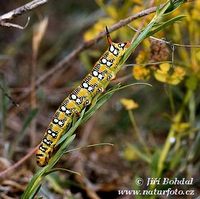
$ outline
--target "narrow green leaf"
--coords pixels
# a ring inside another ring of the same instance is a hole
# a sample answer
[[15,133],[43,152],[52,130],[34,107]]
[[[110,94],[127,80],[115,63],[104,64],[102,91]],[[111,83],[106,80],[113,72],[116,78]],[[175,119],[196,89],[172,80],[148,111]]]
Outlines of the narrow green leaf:
[[186,0],[171,0],[170,2],[170,6],[168,8],[165,12],[165,14],[168,14],[176,9],[184,3],[188,1]]
[[151,166],[151,176],[153,177],[157,176],[158,166],[159,159],[161,151],[158,149],[154,152],[154,153],[152,157]]
[[171,157],[171,159],[169,161],[169,170],[175,170],[177,165],[180,163],[182,158],[184,154],[184,150],[180,148],[179,150],[178,150],[174,153],[173,154]]
[[179,15],[181,16],[177,16],[167,21],[160,24],[155,24],[155,28],[154,28],[147,34],[147,38],[148,37],[155,34],[157,32],[158,32],[163,29],[170,25],[174,24],[174,23],[179,21],[183,19],[184,18],[186,17],[183,15]]
[[78,172],[73,171],[73,170],[62,168],[55,168],[53,169],[52,169],[45,173],[45,175],[47,175],[51,173],[60,171],[61,172],[67,172],[73,174],[75,174],[80,176],[82,175]]
[[[52,169],[53,167],[65,153],[67,149],[67,148],[75,138],[76,136],[77,135],[73,135],[69,137],[63,142],[63,143],[56,153],[54,153],[56,154],[52,156],[47,166],[45,167],[49,168],[47,170],[48,173],[49,169]],[[72,133],[70,134],[74,134],[73,133],[78,126],[76,123],[76,128],[74,128],[68,132]]]

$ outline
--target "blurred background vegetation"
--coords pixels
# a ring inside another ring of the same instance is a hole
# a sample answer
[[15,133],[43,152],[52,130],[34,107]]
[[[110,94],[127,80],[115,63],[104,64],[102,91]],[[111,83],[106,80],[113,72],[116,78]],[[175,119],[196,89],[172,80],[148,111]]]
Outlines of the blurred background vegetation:
[[[184,19],[154,35],[158,39],[152,38],[145,39],[130,58],[111,85],[121,82],[126,85],[135,82],[145,82],[150,83],[152,87],[141,85],[130,87],[118,92],[84,125],[77,130],[77,137],[70,148],[82,147],[92,144],[106,142],[113,143],[114,146],[98,146],[71,152],[64,156],[57,166],[79,172],[81,176],[65,171],[52,173],[45,178],[39,194],[45,198],[142,198],[138,196],[119,196],[118,189],[150,189],[145,183],[138,187],[136,181],[139,176],[146,182],[148,177],[189,179],[194,178],[193,186],[171,186],[183,190],[194,189],[196,198],[200,193],[200,151],[200,135],[199,131],[200,105],[199,83],[200,77],[200,21],[199,17],[200,1],[196,0],[185,4],[169,16],[185,15]],[[34,89],[37,79],[44,75],[81,43],[95,37],[99,32],[127,17],[154,5],[159,5],[162,1],[116,0],[105,1],[101,0],[91,1],[61,0],[59,1],[52,1],[30,13],[17,18],[13,21],[18,24],[25,24],[28,16],[31,16],[30,23],[25,30],[4,27],[0,27],[0,79],[1,93],[0,108],[0,171],[7,169],[25,156],[33,148],[39,143],[47,126],[57,108],[70,91],[78,85],[107,47],[106,38],[86,49],[61,72],[57,71],[44,82]],[[37,169],[34,155],[20,165],[14,174],[0,180],[0,198],[19,198],[30,179]],[[133,29],[139,29],[149,22],[153,14],[130,23],[130,27],[126,26],[112,33],[111,36],[114,41],[126,41],[131,39],[135,33]],[[1,15],[27,2],[21,0],[10,1],[1,0]],[[20,105],[15,107],[7,95]],[[28,97],[23,97],[29,92],[30,88],[34,88]],[[159,186],[163,190],[170,186]],[[192,198],[192,196],[185,196],[182,198]],[[181,198],[181,196],[173,196],[173,198]],[[187,44],[192,46],[185,46],[181,44]],[[165,198],[163,195],[157,198]]]

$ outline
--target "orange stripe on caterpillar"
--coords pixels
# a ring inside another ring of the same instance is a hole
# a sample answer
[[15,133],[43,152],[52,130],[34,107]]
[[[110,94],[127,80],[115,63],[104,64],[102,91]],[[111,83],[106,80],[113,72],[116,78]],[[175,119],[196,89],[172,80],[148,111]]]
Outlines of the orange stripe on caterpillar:
[[44,137],[36,153],[37,164],[40,166],[44,166],[48,164],[48,162],[54,151],[55,146],[63,134],[72,124],[73,119],[75,115],[79,114],[85,107],[89,105],[96,96],[103,92],[110,82],[111,80],[115,78],[116,74],[120,69],[119,63],[122,57],[126,51],[130,44],[129,42],[121,43],[114,43],[111,39],[107,28],[106,26],[107,37],[109,48],[104,53],[94,66],[91,72],[85,77],[80,85],[73,91],[69,95],[63,102],[60,106],[58,110],[57,110],[44,135]]

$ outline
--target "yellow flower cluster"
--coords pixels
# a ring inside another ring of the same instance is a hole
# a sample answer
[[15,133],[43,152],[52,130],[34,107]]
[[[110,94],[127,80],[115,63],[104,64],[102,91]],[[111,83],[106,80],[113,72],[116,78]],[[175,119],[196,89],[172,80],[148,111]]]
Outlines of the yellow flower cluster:
[[185,75],[185,70],[181,67],[178,66],[174,68],[173,72],[170,71],[170,64],[166,63],[162,63],[164,64],[160,64],[159,69],[158,69],[154,72],[154,76],[158,81],[174,85],[176,85],[182,81]]
[[[111,18],[103,18],[96,23],[95,24],[93,27],[84,34],[84,40],[87,41],[88,41],[95,38],[100,32],[105,31],[105,27],[108,26],[108,27],[115,23],[115,22],[116,21]],[[112,38],[114,37],[112,34]]]
[[134,66],[132,71],[133,77],[137,80],[148,80],[150,77],[150,69],[146,68],[148,67],[142,66],[137,65],[135,66]]
[[140,159],[139,158],[137,152],[138,151],[134,148],[136,147],[134,147],[129,144],[127,144],[129,145],[125,147],[124,152],[123,154],[125,159],[129,161],[132,161]]
[[[96,2],[99,6],[104,12],[106,16],[101,17],[84,35],[84,40],[87,41],[93,39],[102,31],[104,31],[106,26],[110,27],[112,25],[118,22],[122,19],[132,15],[141,11],[144,9],[144,5],[142,1],[140,0],[132,0],[124,1],[123,4],[119,4],[118,1],[112,0],[108,5],[105,0],[96,0]],[[115,32],[115,36],[112,35],[112,39],[115,39],[116,34],[121,39],[125,39],[130,38],[130,32],[132,31],[125,31],[129,29],[127,28],[122,28]],[[131,25],[136,28],[140,28],[141,24],[141,20],[135,20],[129,25]],[[145,25],[152,17],[151,15],[147,15],[145,19]],[[131,35],[133,35],[132,32]]]
[[132,99],[122,98],[120,101],[122,105],[127,109],[125,110],[130,110],[135,109],[139,107],[138,103],[137,103],[133,100]]
[[146,57],[147,52],[142,50],[142,51],[139,52],[135,60],[137,64],[141,64],[141,63],[145,62],[146,58],[147,60],[147,55]]

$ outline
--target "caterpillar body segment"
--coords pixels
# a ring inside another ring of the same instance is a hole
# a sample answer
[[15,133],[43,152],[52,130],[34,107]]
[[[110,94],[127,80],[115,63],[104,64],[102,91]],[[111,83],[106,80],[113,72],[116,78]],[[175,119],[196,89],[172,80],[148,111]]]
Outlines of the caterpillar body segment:
[[49,159],[54,151],[55,146],[61,137],[64,132],[72,125],[73,119],[76,115],[80,114],[83,109],[94,101],[98,95],[102,93],[106,88],[111,80],[115,78],[116,74],[119,70],[119,63],[122,57],[129,46],[129,42],[123,43],[116,43],[112,42],[109,34],[107,32],[107,38],[109,45],[109,47],[101,57],[96,63],[90,73],[84,78],[82,82],[75,90],[71,92],[68,96],[62,103],[55,113],[53,118],[48,127],[45,133],[42,141],[36,153],[37,164],[40,166],[44,166],[48,164]]

